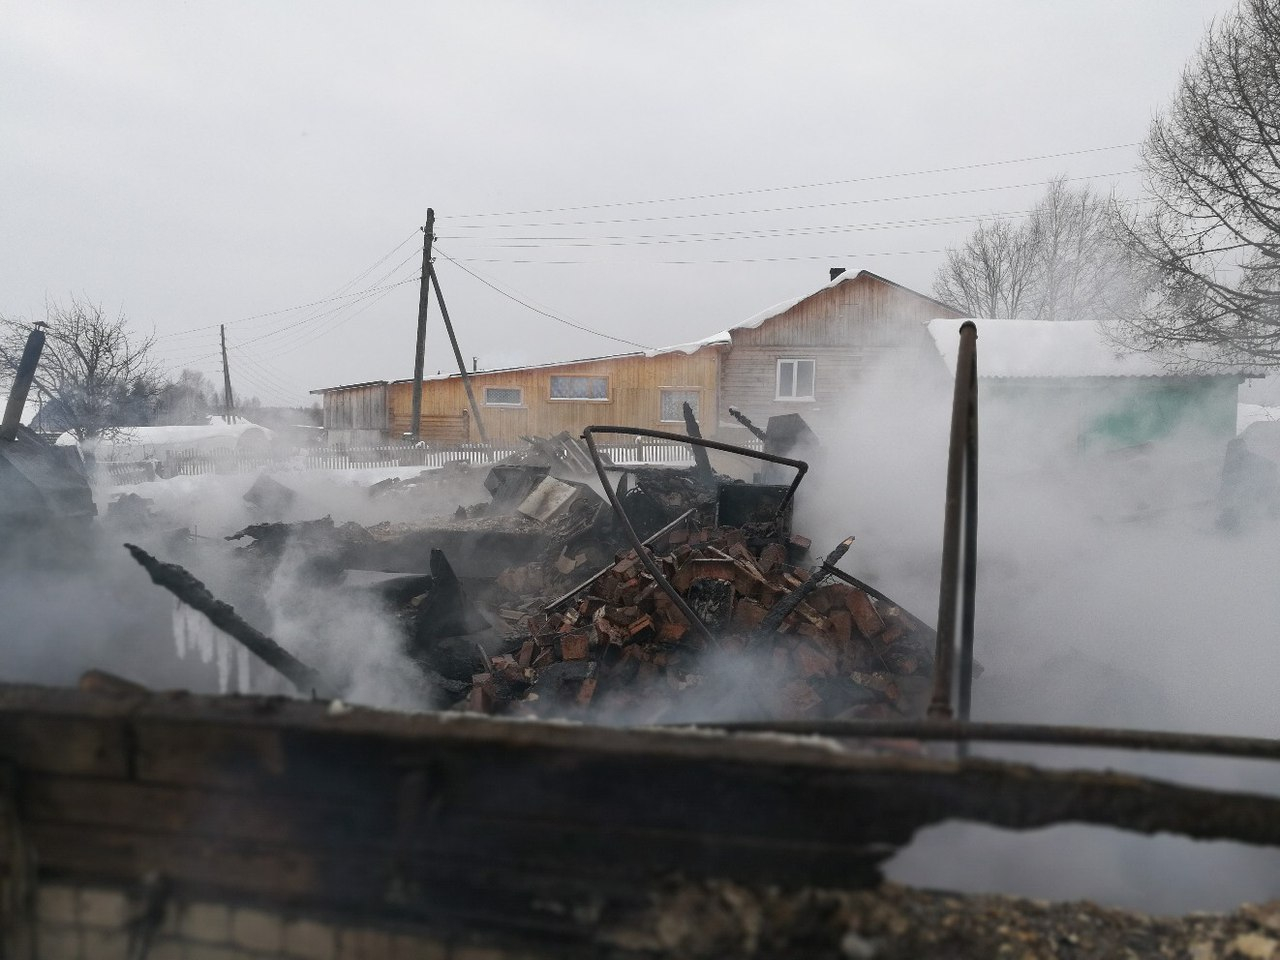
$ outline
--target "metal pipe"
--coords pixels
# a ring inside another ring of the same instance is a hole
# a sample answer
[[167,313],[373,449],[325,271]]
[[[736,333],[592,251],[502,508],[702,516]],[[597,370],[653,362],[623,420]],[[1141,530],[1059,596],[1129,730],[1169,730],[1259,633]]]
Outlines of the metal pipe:
[[[953,718],[952,695],[956,641],[956,618],[962,547],[971,541],[976,543],[976,530],[970,534],[968,526],[962,529],[964,484],[970,472],[966,463],[969,451],[972,422],[971,411],[976,412],[976,350],[977,328],[971,320],[961,325],[953,399],[945,506],[944,529],[933,691],[927,715],[938,720]],[[971,624],[969,613],[972,598],[969,593],[970,568],[965,560],[965,612],[961,622]],[[976,473],[975,482],[970,484],[971,491],[976,496]]]
[[30,333],[15,372],[15,377],[0,426],[0,441],[12,441],[16,439],[17,431],[29,392],[34,379],[45,342],[44,324],[37,321]]
[[594,434],[601,433],[642,436],[693,444],[770,462],[793,466],[797,472],[775,515],[780,518],[808,469],[806,462],[753,450],[717,441],[644,428],[609,425],[591,425],[583,429],[582,438],[586,444],[602,487],[632,547],[650,575],[695,630],[711,646],[716,643],[710,631],[665,577],[638,536],[609,480],[594,439]]
[[969,408],[969,425],[966,449],[963,589],[961,614],[960,669],[958,700],[959,719],[969,721],[970,715],[973,664],[974,628],[976,601],[978,487],[978,414],[976,364],[976,353],[975,349]]
[[780,517],[792,499],[809,466],[807,462],[718,441],[645,428],[608,425],[594,425],[584,428],[583,439],[586,440],[589,433],[606,433],[647,437],[697,445],[767,462],[790,466],[796,469],[797,473],[779,506],[776,516]]
[[936,632],[933,628],[892,599],[877,589],[840,569],[824,562],[822,567],[824,571],[874,598],[894,607],[916,628],[932,637],[936,637]]
[[905,739],[925,741],[996,742],[1196,754],[1263,760],[1280,760],[1280,739],[1074,726],[974,722],[926,719],[922,720],[810,721],[754,721],[687,724],[670,726],[694,726],[737,732],[764,732],[824,736],[848,739]]
[[692,628],[710,645],[715,645],[716,641],[706,626],[664,576],[636,532],[607,476],[592,434],[593,427],[585,427],[582,437],[587,447],[604,491],[627,538],[641,562],[657,584],[671,600]]
[[[601,579],[616,564],[610,563],[563,595],[550,602],[542,608],[544,612],[552,611]],[[641,542],[643,546],[648,546],[674,530],[693,515],[697,511],[691,508]]]

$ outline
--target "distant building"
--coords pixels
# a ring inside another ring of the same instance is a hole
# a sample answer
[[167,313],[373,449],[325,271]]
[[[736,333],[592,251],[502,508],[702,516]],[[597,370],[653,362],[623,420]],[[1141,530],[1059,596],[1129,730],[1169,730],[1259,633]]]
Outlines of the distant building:
[[[1248,370],[1224,369],[1209,372],[1179,367],[1151,354],[1126,351],[1116,347],[1093,322],[976,319],[980,433],[998,438],[997,445],[1005,449],[1023,448],[1038,453],[1107,451],[1137,447],[1175,435],[1193,435],[1224,444],[1237,434],[1237,389]],[[933,319],[925,325],[935,348],[933,374],[949,382],[954,376],[962,319]]]
[[[696,342],[661,350],[474,373],[470,377],[490,441],[508,443],[524,436],[580,431],[592,422],[684,431],[681,403],[690,402],[706,435],[743,441],[748,434],[727,412],[731,404],[762,425],[774,414],[799,413],[821,430],[824,423],[838,423],[842,406],[856,386],[869,381],[913,377],[931,344],[923,322],[934,317],[960,317],[954,308],[866,271],[853,274],[833,269],[831,281],[814,292],[768,309],[729,329]],[[412,380],[358,383],[312,391],[323,397],[324,423],[330,444],[361,445],[399,439],[411,426]],[[456,374],[425,379],[421,412],[421,437],[439,443],[478,442],[460,375]]]
[[833,270],[830,282],[813,293],[779,304],[733,327],[720,336],[729,340],[720,367],[721,434],[742,433],[738,424],[727,417],[727,407],[732,404],[760,425],[770,416],[798,412],[822,434],[824,426],[835,427],[855,391],[862,386],[890,383],[907,388],[932,346],[923,322],[940,317],[962,317],[955,308],[864,270],[854,274]]
[[[714,424],[718,415],[716,388],[719,344],[693,344],[650,353],[636,353],[533,366],[479,371],[469,377],[490,442],[511,444],[523,436],[548,436],[567,430],[575,435],[591,423],[608,423],[684,432],[682,404],[689,401],[699,422]],[[412,380],[355,384],[314,391],[323,397],[324,424],[329,444],[357,446],[400,439],[412,426]],[[424,378],[419,435],[423,440],[440,444],[480,442],[460,374]]]

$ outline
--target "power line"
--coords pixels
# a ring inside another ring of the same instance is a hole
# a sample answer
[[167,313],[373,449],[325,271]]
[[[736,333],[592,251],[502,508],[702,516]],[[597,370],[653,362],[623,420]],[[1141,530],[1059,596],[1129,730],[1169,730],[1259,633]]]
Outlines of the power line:
[[[244,317],[221,324],[216,323],[173,333],[158,335],[155,340],[179,338],[218,328],[279,315],[286,314],[358,296],[365,292],[364,290],[347,293],[342,292],[373,272],[407,243],[414,238],[419,231],[415,231],[355,277],[339,288],[333,295],[319,300]],[[384,278],[404,264],[406,259],[392,269]],[[374,281],[374,287],[380,281]]]
[[833,224],[808,227],[785,227],[735,231],[723,231],[623,236],[576,237],[572,236],[500,237],[495,240],[475,237],[460,237],[448,238],[464,242],[480,242],[489,248],[534,249],[541,247],[637,246],[746,240],[761,240],[937,226],[1006,220],[1027,216],[1030,210],[997,213],[914,219],[863,224]]
[[857,260],[867,258],[939,254],[946,252],[946,248],[916,250],[845,253],[834,253],[819,255],[776,257],[713,258],[695,260],[573,260],[565,259],[551,260],[488,258],[448,258],[465,271],[464,263],[530,264],[538,265],[613,265],[626,262],[650,265],[697,265],[790,262],[825,260]]
[[631,340],[614,336],[565,319],[557,315],[533,306],[516,296],[506,291],[468,268],[441,250],[437,244],[434,249],[441,256],[457,266],[463,271],[499,294],[540,315],[572,328],[598,336],[602,338],[647,350],[652,348]]
[[[1132,169],[1108,173],[1023,183],[877,198],[864,198],[767,208],[663,215],[659,216],[567,221],[545,221],[498,225],[502,229],[607,225],[630,223],[645,223],[733,216],[758,215],[882,203],[971,195],[1042,186],[1058,181],[1069,182],[1116,177],[1137,172]],[[454,229],[491,229],[490,225],[456,225]]]
[[447,219],[467,219],[509,216],[521,216],[645,205],[718,199],[786,191],[836,186],[891,179],[947,173],[1063,158],[1136,147],[1138,143],[1122,144],[1016,158],[913,171],[874,175],[804,184],[747,189],[735,191],[642,200],[619,201],[597,204],[527,210],[453,215]]

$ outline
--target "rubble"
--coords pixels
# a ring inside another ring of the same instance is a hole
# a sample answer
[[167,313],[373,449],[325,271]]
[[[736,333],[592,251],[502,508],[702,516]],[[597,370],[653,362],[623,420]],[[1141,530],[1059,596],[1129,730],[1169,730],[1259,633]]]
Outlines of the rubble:
[[[236,552],[242,562],[256,564],[254,582],[272,574],[289,548],[303,558],[300,573],[312,587],[370,591],[400,626],[404,651],[419,667],[438,707],[483,713],[661,722],[709,716],[763,719],[890,719],[922,716],[930,688],[933,634],[929,627],[835,566],[854,541],[847,537],[820,565],[806,563],[811,541],[791,531],[792,486],[745,483],[707,472],[709,464],[686,468],[640,467],[623,469],[612,494],[627,524],[582,476],[579,445],[561,437],[531,443],[529,450],[489,469],[482,481],[490,502],[459,506],[456,516],[418,524],[336,525],[330,517],[296,523],[254,523],[226,539],[249,541]],[[376,495],[405,495],[419,485],[382,483]],[[448,472],[476,481],[479,473],[459,467]],[[644,543],[642,557],[627,542]]]
[[[719,650],[754,663],[762,682],[781,696],[758,697],[753,709],[774,717],[845,718],[919,716],[927,699],[933,655],[918,624],[898,608],[843,582],[830,582],[821,568],[811,574],[793,563],[797,548],[780,539],[751,541],[740,527],[701,527],[690,519],[656,539],[652,549],[665,576],[713,633]],[[715,672],[725,661],[708,662],[706,646],[640,563],[634,551],[625,551],[572,597],[545,604],[539,600],[549,573],[537,563],[512,568],[498,578],[497,586],[508,593],[504,610],[514,629],[509,651],[490,658],[490,673],[499,672],[510,681],[508,700],[491,688],[480,701],[488,711],[557,715],[635,713],[652,723],[721,693]],[[776,611],[776,626],[770,630],[766,621]],[[475,679],[481,687],[491,683],[489,676]]]

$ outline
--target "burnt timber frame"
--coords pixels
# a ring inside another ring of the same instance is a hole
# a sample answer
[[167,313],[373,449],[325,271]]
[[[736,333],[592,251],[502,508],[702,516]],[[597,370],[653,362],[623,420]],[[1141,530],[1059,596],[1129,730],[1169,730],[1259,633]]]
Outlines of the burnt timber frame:
[[725,878],[743,883],[854,888],[879,882],[879,865],[923,826],[956,818],[1019,830],[1073,822],[1280,846],[1280,798],[1194,788],[1116,773],[1051,770],[973,759],[957,761],[850,753],[813,739],[677,730],[607,728],[461,715],[406,715],[359,709],[333,715],[327,704],[282,698],[91,692],[0,685],[0,793],[14,816],[0,845],[0,871],[22,870],[21,850],[34,851],[40,879],[137,885],[147,872],[162,872],[180,894],[452,928],[481,925],[513,936],[584,942],[596,928],[574,905],[627,910],[672,875]]

